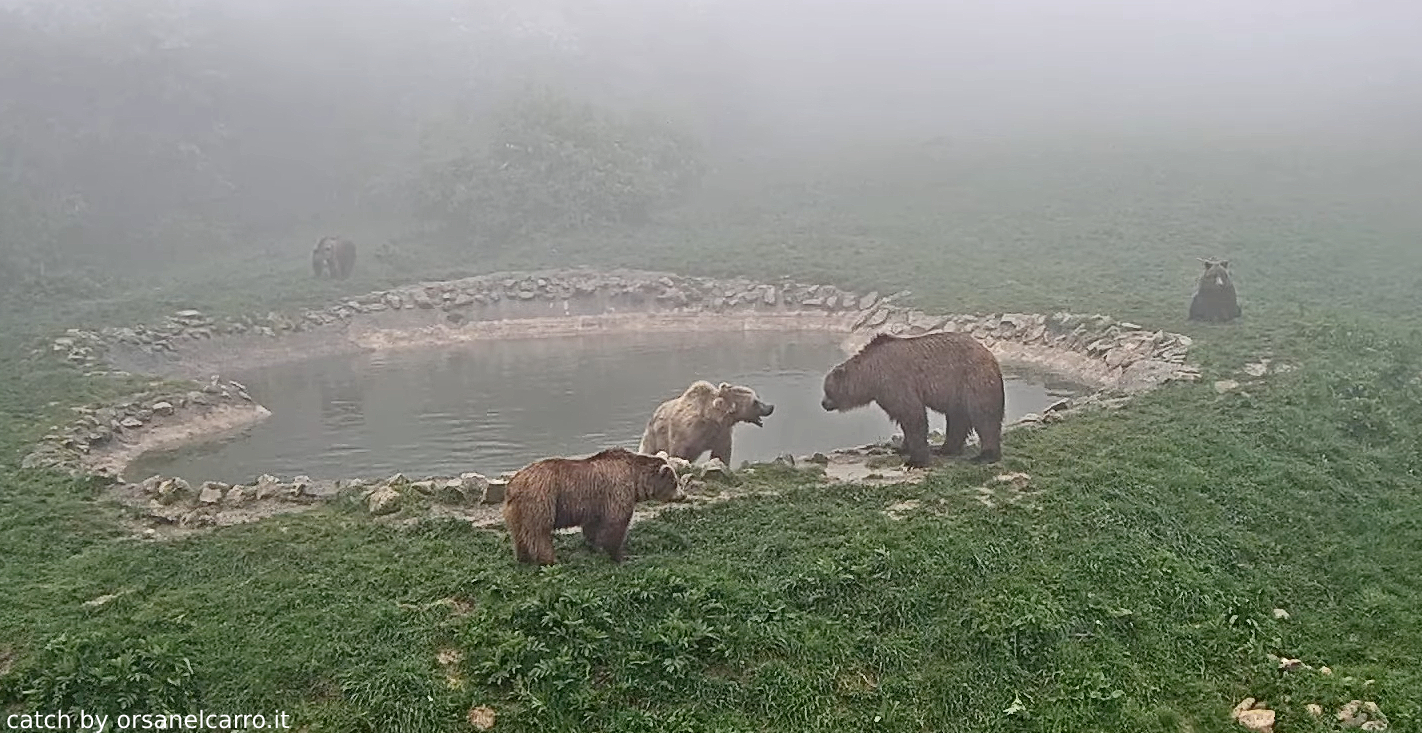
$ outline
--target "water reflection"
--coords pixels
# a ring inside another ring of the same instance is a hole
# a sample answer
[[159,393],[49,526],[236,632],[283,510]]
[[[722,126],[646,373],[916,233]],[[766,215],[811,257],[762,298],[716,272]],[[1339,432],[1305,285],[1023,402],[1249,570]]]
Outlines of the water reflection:
[[[881,440],[896,430],[876,407],[832,416],[818,407],[823,373],[845,357],[834,334],[723,333],[719,334],[639,334],[487,342],[440,350],[404,351],[312,360],[233,376],[274,413],[268,420],[225,442],[146,457],[128,473],[137,478],[159,472],[195,480],[250,481],[262,473],[324,477],[377,476],[400,472],[423,475],[512,470],[548,455],[583,455],[614,444],[635,448],[652,409],[697,379],[743,383],[756,389],[777,411],[762,427],[737,427],[733,460],[768,460],[783,452],[800,454]],[[1043,385],[1040,380],[1013,379],[1007,387],[1008,420],[1038,410],[1070,389],[1070,385]],[[943,417],[932,415],[931,427],[943,429]]]

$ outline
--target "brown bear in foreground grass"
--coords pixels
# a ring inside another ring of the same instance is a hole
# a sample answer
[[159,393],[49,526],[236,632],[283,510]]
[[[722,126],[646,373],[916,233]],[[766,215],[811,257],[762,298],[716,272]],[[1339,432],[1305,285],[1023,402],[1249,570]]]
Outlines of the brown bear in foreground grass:
[[666,458],[642,455],[618,447],[606,449],[585,458],[556,457],[539,460],[521,469],[509,480],[502,509],[506,525],[511,537],[517,562],[554,565],[553,530],[579,525],[587,545],[604,549],[615,563],[624,559],[627,531],[636,503],[644,500],[679,501],[686,499],[675,471]]
[[775,406],[762,402],[752,388],[722,382],[719,386],[704,380],[697,380],[679,396],[658,405],[645,429],[637,452],[650,455],[664,450],[669,456],[695,461],[709,449],[712,457],[730,466],[733,428],[740,421],[762,427],[762,420],[773,413]]
[[351,242],[337,237],[325,236],[319,240],[312,252],[312,264],[315,277],[321,277],[325,271],[333,278],[345,279],[352,273],[356,255],[355,245]]
[[999,363],[990,350],[966,333],[941,332],[908,338],[879,333],[856,354],[833,368],[824,378],[822,406],[825,411],[847,411],[875,402],[903,431],[907,466],[926,467],[930,460],[927,408],[947,416],[946,437],[938,453],[951,456],[961,455],[970,428],[977,433],[981,446],[972,463],[991,463],[1000,460],[1002,423],[1005,409],[1004,385]]
[[1189,320],[1198,321],[1227,322],[1241,316],[1242,311],[1238,303],[1235,287],[1228,269],[1229,260],[1215,260],[1199,258],[1204,267],[1204,271],[1198,279],[1196,291],[1192,298],[1189,309]]

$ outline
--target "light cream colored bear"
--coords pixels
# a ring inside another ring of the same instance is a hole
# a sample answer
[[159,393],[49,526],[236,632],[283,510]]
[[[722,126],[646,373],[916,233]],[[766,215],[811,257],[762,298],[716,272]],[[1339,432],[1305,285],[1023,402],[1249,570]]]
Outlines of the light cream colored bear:
[[670,456],[694,462],[709,449],[712,458],[718,458],[729,467],[731,463],[732,431],[736,424],[742,422],[763,426],[762,419],[773,414],[774,406],[761,401],[752,388],[722,382],[719,386],[704,380],[698,380],[688,387],[681,395],[658,406],[645,429],[638,452],[651,455],[663,450]]

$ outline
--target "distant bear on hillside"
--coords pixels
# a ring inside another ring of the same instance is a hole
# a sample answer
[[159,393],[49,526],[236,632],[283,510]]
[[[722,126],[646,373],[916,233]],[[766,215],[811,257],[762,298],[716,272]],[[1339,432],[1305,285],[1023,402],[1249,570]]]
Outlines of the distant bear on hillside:
[[649,500],[678,501],[686,498],[674,469],[665,458],[643,455],[618,447],[606,449],[585,458],[546,458],[527,465],[513,476],[506,487],[502,513],[519,563],[554,564],[553,530],[580,525],[585,540],[590,546],[605,550],[613,562],[619,563],[624,559],[627,531],[637,502]]
[[645,428],[638,452],[651,455],[663,450],[670,456],[695,461],[709,449],[712,456],[731,466],[732,432],[735,424],[743,422],[763,427],[763,419],[773,414],[774,406],[763,402],[752,388],[724,383],[714,385],[704,380],[697,380],[679,396],[659,405]]
[[324,273],[333,278],[346,279],[352,273],[356,255],[355,245],[351,242],[337,237],[325,236],[319,240],[312,252],[312,264],[315,277],[321,277]]
[[907,338],[880,332],[856,354],[833,368],[824,378],[822,408],[827,411],[845,411],[876,403],[903,431],[907,466],[924,467],[930,463],[927,409],[944,414],[947,419],[946,437],[938,453],[951,456],[961,455],[969,430],[977,432],[981,450],[971,461],[989,463],[1000,460],[1002,423],[1005,409],[1004,385],[999,363],[990,350],[966,333],[938,332]]
[[1238,303],[1235,288],[1228,270],[1229,260],[1213,260],[1200,258],[1200,262],[1204,264],[1204,271],[1198,279],[1196,291],[1192,298],[1189,309],[1189,320],[1198,321],[1227,322],[1241,316],[1242,311]]

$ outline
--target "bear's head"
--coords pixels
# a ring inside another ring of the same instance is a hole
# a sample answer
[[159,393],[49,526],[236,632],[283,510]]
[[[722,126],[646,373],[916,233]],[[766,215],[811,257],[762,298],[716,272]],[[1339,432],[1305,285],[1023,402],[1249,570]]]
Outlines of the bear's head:
[[770,416],[774,410],[774,406],[761,401],[755,391],[748,387],[723,382],[717,388],[717,394],[712,403],[712,410],[722,417],[722,422],[732,424],[740,421],[763,427],[763,418]]
[[1228,270],[1229,260],[1215,260],[1198,258],[1205,268],[1198,282],[1201,289],[1207,289],[1222,290],[1232,285],[1232,279]]
[[674,468],[666,457],[633,454],[633,459],[639,463],[644,471],[643,476],[648,495],[659,501],[672,502],[684,501],[687,497],[683,490],[683,481],[678,477]]
[[872,367],[861,365],[867,354],[875,351],[878,346],[896,338],[882,334],[868,344],[856,355],[832,368],[826,375],[823,381],[823,394],[821,405],[826,412],[846,411],[862,407],[872,401],[873,397],[870,385],[864,377],[867,371],[872,372]]

